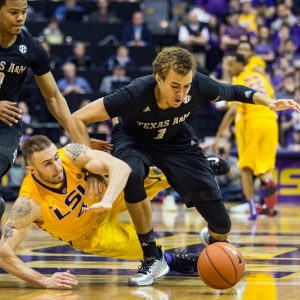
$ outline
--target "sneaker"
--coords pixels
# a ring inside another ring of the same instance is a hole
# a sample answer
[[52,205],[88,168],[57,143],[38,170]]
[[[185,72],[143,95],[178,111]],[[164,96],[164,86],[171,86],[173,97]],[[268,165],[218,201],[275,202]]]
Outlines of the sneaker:
[[228,163],[223,159],[217,156],[213,155],[210,155],[206,156],[207,159],[210,167],[215,175],[223,175],[228,173],[230,169],[230,167]]
[[268,180],[266,184],[266,195],[264,199],[264,203],[266,204],[269,209],[273,209],[277,201],[276,188],[276,186],[273,180]]
[[257,205],[256,208],[259,216],[264,216],[273,217],[277,215],[277,210],[271,208],[271,209],[269,208],[265,205],[261,206],[263,205]]
[[2,235],[1,224],[1,219],[4,213],[5,209],[5,203],[4,199],[0,197],[0,239]]
[[192,273],[197,272],[197,263],[199,256],[200,255],[194,254],[187,254],[183,253],[186,251],[184,251],[179,254],[177,254],[171,253],[173,259],[170,268],[171,271],[174,271],[182,273]]
[[211,236],[208,230],[208,227],[204,227],[199,233],[200,239],[202,243],[206,246],[207,246],[213,243],[211,237]]
[[162,277],[162,276],[167,274],[170,270],[166,260],[163,254],[163,251],[161,246],[157,247],[161,258],[160,259],[152,258],[148,260],[141,261],[142,264],[138,267],[138,269],[137,273],[129,277],[128,284],[130,286],[144,286],[153,284],[155,278],[156,279]]

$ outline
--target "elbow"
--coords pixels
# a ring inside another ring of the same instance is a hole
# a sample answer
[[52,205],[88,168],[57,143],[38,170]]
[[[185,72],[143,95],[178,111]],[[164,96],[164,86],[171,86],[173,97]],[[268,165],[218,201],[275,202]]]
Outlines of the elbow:
[[82,124],[86,126],[89,125],[85,122],[84,118],[82,118],[78,112],[79,111],[77,111],[73,113],[70,117],[68,121],[69,126],[72,126],[72,124]]

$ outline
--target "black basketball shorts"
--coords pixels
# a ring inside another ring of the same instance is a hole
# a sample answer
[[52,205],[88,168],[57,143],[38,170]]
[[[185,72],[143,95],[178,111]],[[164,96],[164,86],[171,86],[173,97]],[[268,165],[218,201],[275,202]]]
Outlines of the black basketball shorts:
[[135,155],[141,158],[147,166],[155,165],[163,171],[169,183],[179,194],[182,198],[184,203],[189,207],[192,206],[194,201],[208,201],[221,199],[221,193],[212,171],[208,164],[207,160],[198,144],[198,140],[196,135],[192,129],[186,124],[179,134],[170,141],[165,142],[158,144],[153,144],[147,143],[136,137],[127,131],[120,125],[114,127],[112,141],[114,145],[113,155],[121,160],[128,155]]
[[12,126],[8,126],[8,125],[0,121],[0,153],[4,154],[9,160],[10,161],[10,165],[12,165],[17,155],[17,151],[19,146],[20,140],[21,134],[22,136],[21,123],[21,119],[18,124],[13,124]]

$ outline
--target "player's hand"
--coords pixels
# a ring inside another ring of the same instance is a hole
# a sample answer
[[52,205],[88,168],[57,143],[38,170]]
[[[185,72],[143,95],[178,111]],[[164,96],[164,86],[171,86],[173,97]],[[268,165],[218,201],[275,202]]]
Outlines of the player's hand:
[[292,99],[280,99],[273,102],[269,106],[271,110],[276,111],[285,110],[290,108],[300,113],[300,105]]
[[85,197],[100,199],[102,196],[103,191],[102,188],[104,182],[107,185],[106,181],[104,177],[100,175],[91,173],[89,172],[88,176],[87,177],[87,183],[85,191]]
[[110,203],[106,203],[102,201],[101,202],[95,203],[90,206],[86,207],[82,207],[83,211],[97,213],[99,213],[103,211],[108,210],[112,208],[112,204]]
[[0,120],[6,124],[10,126],[12,126],[13,123],[18,123],[18,118],[19,120],[22,116],[21,115],[22,111],[17,107],[16,108],[17,103],[15,102],[11,102],[6,100],[2,100],[1,102],[0,100]]
[[91,149],[95,150],[99,150],[107,152],[111,152],[113,148],[113,144],[109,143],[108,141],[104,141],[92,138],[90,139]]
[[46,287],[48,289],[70,289],[74,286],[78,285],[78,282],[75,276],[68,271],[66,272],[57,272],[53,274],[50,278],[47,278]]

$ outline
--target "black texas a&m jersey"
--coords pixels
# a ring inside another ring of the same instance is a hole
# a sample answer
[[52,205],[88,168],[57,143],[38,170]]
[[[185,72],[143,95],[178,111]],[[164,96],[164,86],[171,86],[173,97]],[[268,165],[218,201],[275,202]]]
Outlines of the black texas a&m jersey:
[[7,48],[2,48],[0,45],[0,100],[6,100],[16,102],[18,99],[19,92],[24,81],[28,69],[30,66],[34,74],[40,76],[45,74],[50,71],[48,55],[47,53],[41,45],[40,42],[33,38],[30,33],[23,29],[17,38],[14,44]]
[[216,99],[219,95],[219,90],[218,83],[206,76],[197,72],[193,78],[190,90],[181,104],[178,108],[170,108],[166,110],[162,110],[158,107],[155,96],[155,91],[156,79],[151,75],[142,77],[135,79],[132,83],[125,87],[118,90],[114,93],[104,97],[104,105],[108,113],[111,118],[119,116],[120,123],[124,126],[125,129],[139,138],[149,143],[162,143],[171,140],[181,130],[184,125],[185,120],[196,106],[205,101],[211,101]]

